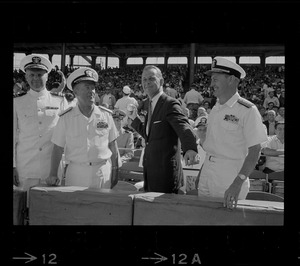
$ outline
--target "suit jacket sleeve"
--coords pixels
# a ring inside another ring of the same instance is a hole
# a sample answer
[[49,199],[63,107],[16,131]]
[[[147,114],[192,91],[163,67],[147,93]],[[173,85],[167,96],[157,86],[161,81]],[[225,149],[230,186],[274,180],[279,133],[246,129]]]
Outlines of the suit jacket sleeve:
[[137,117],[132,121],[131,125],[145,140],[145,134],[144,123],[139,119],[141,118]]
[[180,105],[178,101],[174,100],[169,103],[167,110],[166,116],[168,121],[176,133],[179,138],[180,139],[183,152],[183,156],[188,150],[193,150],[197,153],[196,135],[195,135],[191,126],[186,116],[182,113]]

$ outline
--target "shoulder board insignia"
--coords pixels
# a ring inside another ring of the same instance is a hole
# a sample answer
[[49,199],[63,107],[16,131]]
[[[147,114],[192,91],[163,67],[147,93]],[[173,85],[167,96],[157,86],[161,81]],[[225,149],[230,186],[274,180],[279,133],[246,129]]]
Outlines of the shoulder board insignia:
[[99,105],[98,107],[103,110],[109,112],[111,114],[113,114],[113,111],[109,109]]
[[60,92],[51,92],[50,90],[50,94],[54,96],[63,97],[65,96]]
[[237,101],[238,103],[248,108],[252,107],[253,106],[255,105],[251,102],[243,98],[239,98]]
[[60,117],[67,113],[73,109],[72,105],[71,107],[68,108],[60,113],[59,116]]

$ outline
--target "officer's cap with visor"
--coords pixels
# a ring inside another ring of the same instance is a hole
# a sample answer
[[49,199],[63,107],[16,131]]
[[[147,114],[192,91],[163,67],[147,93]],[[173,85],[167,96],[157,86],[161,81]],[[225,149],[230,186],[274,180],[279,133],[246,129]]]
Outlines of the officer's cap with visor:
[[48,73],[52,70],[53,66],[49,60],[43,56],[34,54],[30,54],[32,55],[28,55],[23,58],[20,63],[20,69],[24,72],[26,72],[27,69],[39,69],[44,70]]
[[240,79],[243,78],[245,78],[246,74],[243,68],[239,65],[225,58],[221,57],[215,57],[212,61],[211,70],[205,72],[205,74],[206,74],[210,76],[214,73],[221,73],[230,75],[234,75],[236,77]]
[[67,79],[67,87],[71,90],[73,91],[73,87],[77,84],[83,81],[87,81],[98,82],[98,74],[94,69],[86,67],[84,67],[77,69],[71,73]]

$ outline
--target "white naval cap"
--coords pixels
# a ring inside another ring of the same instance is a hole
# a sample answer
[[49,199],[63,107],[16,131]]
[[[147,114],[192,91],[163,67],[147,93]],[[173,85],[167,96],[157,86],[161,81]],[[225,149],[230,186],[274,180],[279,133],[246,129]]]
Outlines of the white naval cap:
[[78,84],[80,82],[85,81],[89,81],[98,82],[98,74],[94,69],[86,67],[84,67],[77,69],[71,73],[67,79],[67,87],[71,90],[73,90],[74,85]]
[[222,73],[226,74],[233,75],[240,79],[240,78],[244,78],[246,75],[246,74],[243,68],[239,65],[225,58],[221,57],[215,57],[212,61],[211,70],[205,72],[205,74],[210,75],[213,73]]
[[51,62],[48,59],[43,56],[34,54],[30,54],[32,55],[28,55],[23,58],[20,63],[20,69],[24,72],[26,72],[27,69],[39,69],[46,70],[48,74],[51,70],[52,70],[53,66]]
[[131,93],[131,90],[129,86],[124,86],[122,92],[123,90],[123,93],[128,95],[129,94]]

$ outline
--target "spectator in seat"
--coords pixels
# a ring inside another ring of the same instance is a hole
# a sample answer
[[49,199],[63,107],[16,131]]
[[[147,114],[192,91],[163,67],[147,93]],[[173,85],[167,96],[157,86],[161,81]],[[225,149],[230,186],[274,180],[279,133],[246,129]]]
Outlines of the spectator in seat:
[[285,90],[281,90],[281,94],[279,98],[280,107],[284,107],[285,105]]
[[202,117],[206,117],[206,118],[208,117],[208,113],[206,111],[204,107],[199,107],[197,113],[197,117],[194,124],[195,126],[198,125],[198,124],[202,118]]
[[266,157],[265,169],[262,172],[269,173],[276,171],[283,171],[284,169],[284,157],[279,157],[279,155],[284,155],[284,130],[285,126],[284,122],[276,122],[275,127],[276,135],[270,137],[264,146],[263,150],[262,148],[262,153],[267,156]]
[[270,136],[277,134],[275,132],[275,122],[276,122],[275,120],[276,114],[274,110],[268,110],[267,113],[267,120],[262,123],[265,124],[265,125],[267,129],[267,135]]
[[113,110],[116,103],[116,99],[114,95],[112,95],[111,90],[109,86],[107,86],[105,92],[105,94],[101,96],[100,100],[100,104],[102,107],[104,103],[108,104],[108,108],[112,110]]
[[169,84],[166,84],[166,88],[165,93],[170,96],[176,99],[178,96],[178,92],[174,89],[174,85],[172,83],[169,88],[169,86],[168,86]]
[[184,107],[182,107],[182,110],[185,115],[186,115],[191,126],[194,127],[195,123],[195,121],[191,119],[190,118],[190,110],[188,108]]
[[138,103],[136,99],[132,97],[128,96],[131,94],[131,90],[129,86],[124,86],[122,92],[123,97],[118,100],[117,101],[114,107],[116,109],[122,110],[122,111],[126,113],[127,107],[129,104],[133,104],[137,107],[138,107]]
[[66,85],[66,79],[62,71],[58,70],[57,71],[57,72],[60,76],[61,78],[61,82],[54,82],[51,87],[50,91],[52,92],[50,93],[55,93],[59,95],[60,92],[61,94],[64,89]]
[[202,105],[205,109],[208,115],[210,113],[211,109],[209,101],[204,101],[202,104]]
[[187,106],[187,107],[191,112],[191,119],[195,120],[197,116],[197,111],[203,101],[204,100],[202,96],[196,89],[197,88],[195,84],[192,84],[192,85],[189,91],[185,94],[184,101]]
[[266,109],[269,110],[273,110],[274,107],[274,103],[273,102],[269,102]]
[[200,116],[199,122],[195,125],[194,132],[197,138],[197,141],[201,147],[206,137],[207,120],[207,118],[206,116],[202,116],[201,118]]
[[261,106],[259,106],[258,109],[261,115],[262,119],[262,121],[266,121],[267,119],[267,115],[265,107]]
[[121,110],[115,110],[113,114],[113,117],[115,124],[117,130],[119,135],[116,140],[119,149],[119,153],[121,157],[121,161],[122,163],[126,162],[131,159],[134,155],[133,148],[134,150],[134,138],[133,133],[129,131],[124,129],[121,125],[121,121],[123,120],[126,115],[126,113]]
[[268,97],[265,98],[263,105],[266,109],[267,108],[269,103],[272,102],[273,102],[274,106],[280,107],[279,106],[280,104],[278,98],[274,96],[274,89],[268,92]]
[[276,122],[281,122],[283,121],[284,123],[285,111],[285,107],[280,107],[278,110],[278,114],[275,119]]
[[[138,107],[138,103],[136,99],[132,97],[130,97],[131,91],[130,87],[128,86],[124,86],[122,92],[123,97],[117,100],[116,105],[115,103],[114,109],[122,110],[125,114],[128,106],[132,104],[137,107]],[[128,125],[127,118],[126,116],[122,121],[122,127],[126,126]]]

